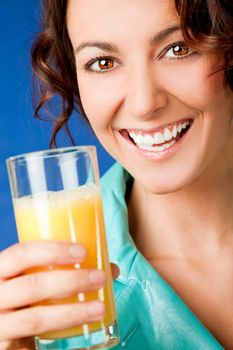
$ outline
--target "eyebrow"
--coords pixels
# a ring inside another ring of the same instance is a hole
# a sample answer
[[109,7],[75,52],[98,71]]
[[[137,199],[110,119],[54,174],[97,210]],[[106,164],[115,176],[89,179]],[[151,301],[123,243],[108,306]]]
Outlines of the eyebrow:
[[[77,54],[83,49],[93,47],[101,49],[108,52],[118,52],[118,49],[116,45],[112,43],[101,41],[86,41],[77,46],[74,51],[76,55]],[[159,43],[165,39],[167,37],[173,33],[181,29],[179,25],[175,25],[167,28],[159,32],[151,39],[150,43],[151,45],[155,45]]]

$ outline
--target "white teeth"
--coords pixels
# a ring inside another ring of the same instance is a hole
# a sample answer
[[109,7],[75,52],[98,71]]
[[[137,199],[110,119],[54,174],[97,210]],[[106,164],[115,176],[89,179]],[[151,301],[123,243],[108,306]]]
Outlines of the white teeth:
[[157,146],[157,151],[163,151],[167,148],[166,145],[162,145],[164,146]]
[[[163,132],[157,132],[153,134],[140,134],[142,133],[137,134],[134,132],[129,132],[130,137],[131,137],[138,146],[152,147],[154,151],[157,147],[152,145],[160,145],[177,137],[177,134],[182,132],[182,130],[187,128],[187,126],[189,126],[191,122],[187,121],[185,122],[177,124],[176,124],[175,123],[171,131],[168,127],[164,128]],[[168,142],[167,144],[160,146],[163,147],[170,147]]]
[[164,136],[166,141],[168,141],[172,139],[173,138],[172,133],[167,127],[164,132]]
[[188,121],[182,124],[182,129],[185,129],[189,124],[190,126],[190,121]]
[[177,134],[177,125],[174,125],[172,132],[173,137],[176,138]]
[[145,137],[144,135],[144,144],[147,145],[152,146],[154,143],[154,137],[150,135],[146,135]]
[[136,134],[132,132],[129,133],[131,137],[132,138],[135,140],[136,136]]
[[169,148],[174,144],[177,142],[174,140],[170,141],[172,142],[166,144],[162,146],[158,146],[157,149],[158,147],[158,151],[162,151]]
[[180,133],[182,129],[182,125],[180,123],[177,128],[178,133]]
[[155,147],[151,146],[143,145],[138,145],[139,148],[143,150],[157,152],[165,151],[164,150],[169,148],[173,145],[174,145],[176,141],[174,140],[171,141],[171,142],[161,146],[153,146]]
[[144,139],[143,135],[139,134],[137,136],[136,134],[135,141],[137,144],[144,144]]
[[165,142],[166,141],[164,135],[162,133],[158,132],[154,135],[154,143],[157,144],[161,144]]

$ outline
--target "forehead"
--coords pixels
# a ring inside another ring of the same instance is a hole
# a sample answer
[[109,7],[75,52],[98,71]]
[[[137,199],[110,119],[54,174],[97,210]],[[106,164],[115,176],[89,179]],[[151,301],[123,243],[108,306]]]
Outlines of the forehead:
[[94,39],[111,40],[132,36],[132,41],[135,36],[140,37],[141,34],[151,36],[151,31],[155,32],[175,24],[179,24],[179,17],[174,4],[174,0],[69,0],[67,10],[67,25],[72,41],[78,41],[86,39]]

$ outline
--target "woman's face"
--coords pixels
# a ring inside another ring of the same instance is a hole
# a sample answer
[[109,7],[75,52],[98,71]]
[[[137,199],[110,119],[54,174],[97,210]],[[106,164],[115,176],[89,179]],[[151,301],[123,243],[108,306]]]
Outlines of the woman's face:
[[78,84],[83,107],[91,125],[99,140],[111,155],[121,163],[141,185],[153,192],[165,193],[179,190],[191,183],[212,165],[218,167],[227,151],[232,138],[231,121],[233,114],[231,90],[224,85],[223,73],[208,76],[221,61],[220,57],[208,54],[199,54],[184,45],[180,27],[179,17],[171,0],[69,0],[67,16],[68,31],[75,51]]

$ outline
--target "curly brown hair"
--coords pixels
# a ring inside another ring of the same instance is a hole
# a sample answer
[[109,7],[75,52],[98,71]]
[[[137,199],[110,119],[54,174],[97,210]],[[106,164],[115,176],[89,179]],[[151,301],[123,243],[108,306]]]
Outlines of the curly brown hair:
[[[81,102],[77,83],[75,61],[73,49],[68,34],[66,23],[67,0],[43,0],[42,23],[42,28],[36,39],[31,51],[32,59],[32,67],[35,74],[33,88],[34,93],[35,117],[42,118],[40,114],[41,109],[47,105],[55,95],[59,95],[61,99],[61,109],[59,114],[54,121],[54,129],[50,143],[50,147],[56,146],[56,137],[58,132],[63,129],[67,132],[72,142],[74,142],[68,127],[68,121],[74,109],[78,109],[79,113],[86,118]],[[226,81],[233,91],[233,0],[174,0],[176,8],[180,16],[181,23],[181,27],[185,41],[194,48],[196,48],[200,51],[211,52],[221,52],[224,57],[224,65],[219,69],[225,71]]]

